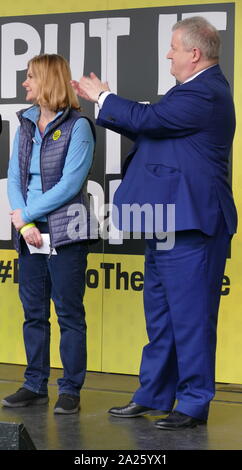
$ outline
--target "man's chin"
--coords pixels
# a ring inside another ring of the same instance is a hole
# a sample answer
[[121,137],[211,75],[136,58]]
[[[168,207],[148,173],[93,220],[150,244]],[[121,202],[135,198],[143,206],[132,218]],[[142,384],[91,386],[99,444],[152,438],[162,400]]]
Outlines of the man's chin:
[[171,66],[170,73],[170,74],[176,78],[175,72],[174,71],[172,67]]

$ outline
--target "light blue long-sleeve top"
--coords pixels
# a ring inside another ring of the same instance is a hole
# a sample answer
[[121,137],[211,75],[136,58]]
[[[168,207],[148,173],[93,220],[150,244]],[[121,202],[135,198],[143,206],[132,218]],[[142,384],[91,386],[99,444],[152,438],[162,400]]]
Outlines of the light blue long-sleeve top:
[[[30,168],[30,175],[26,205],[21,190],[19,162],[18,158],[19,136],[20,126],[17,130],[14,141],[12,154],[9,165],[8,174],[8,195],[11,206],[13,210],[18,208],[22,209],[22,218],[24,222],[29,223],[37,220],[42,221],[46,221],[46,215],[64,204],[73,198],[78,193],[87,177],[93,160],[94,144],[94,140],[91,128],[87,119],[78,119],[74,125],[72,130],[70,142],[66,158],[62,176],[59,182],[43,194],[42,189],[40,167],[40,153],[42,137],[37,124],[39,117],[40,110],[37,105],[26,110],[22,115],[35,123],[35,134],[33,140],[32,152]],[[55,117],[46,127],[44,135],[48,132],[50,125],[61,115],[63,111],[59,111]]]

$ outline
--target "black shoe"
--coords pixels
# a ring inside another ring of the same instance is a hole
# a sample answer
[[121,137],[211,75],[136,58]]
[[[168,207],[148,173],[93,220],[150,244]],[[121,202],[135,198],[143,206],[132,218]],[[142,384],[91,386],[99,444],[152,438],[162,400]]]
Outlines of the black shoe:
[[157,411],[157,410],[134,403],[136,402],[131,401],[128,405],[121,407],[115,407],[111,408],[108,412],[113,416],[127,418],[142,416],[151,412]]
[[4,398],[1,402],[3,406],[15,408],[18,407],[24,407],[30,405],[40,405],[48,403],[49,400],[48,395],[42,395],[31,391],[25,388],[20,388],[16,393]]
[[78,412],[80,408],[80,400],[79,396],[68,394],[62,393],[64,394],[60,394],[58,399],[55,405],[54,412],[56,414],[73,414]]
[[206,421],[203,421],[199,419],[195,418],[174,410],[175,411],[172,411],[168,417],[157,421],[155,424],[156,427],[160,429],[169,430],[173,430],[185,428],[193,428],[199,425],[206,424]]

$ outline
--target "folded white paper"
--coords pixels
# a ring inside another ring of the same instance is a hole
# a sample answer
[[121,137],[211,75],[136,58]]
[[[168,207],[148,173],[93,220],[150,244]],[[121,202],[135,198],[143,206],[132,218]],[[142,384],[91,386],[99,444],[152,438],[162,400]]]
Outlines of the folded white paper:
[[43,233],[42,235],[41,233],[42,240],[43,242],[41,247],[39,248],[36,247],[27,243],[27,245],[31,254],[50,254],[50,251],[51,253],[51,255],[57,255],[57,253],[55,249],[51,249],[53,250],[51,251],[50,242],[50,238],[49,233]]

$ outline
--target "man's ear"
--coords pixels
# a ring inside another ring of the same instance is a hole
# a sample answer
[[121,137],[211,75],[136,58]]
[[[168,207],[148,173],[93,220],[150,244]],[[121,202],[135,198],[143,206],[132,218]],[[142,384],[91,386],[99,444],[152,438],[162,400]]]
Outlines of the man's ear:
[[193,48],[193,57],[192,62],[195,63],[199,62],[199,61],[201,57],[201,52],[199,48]]

